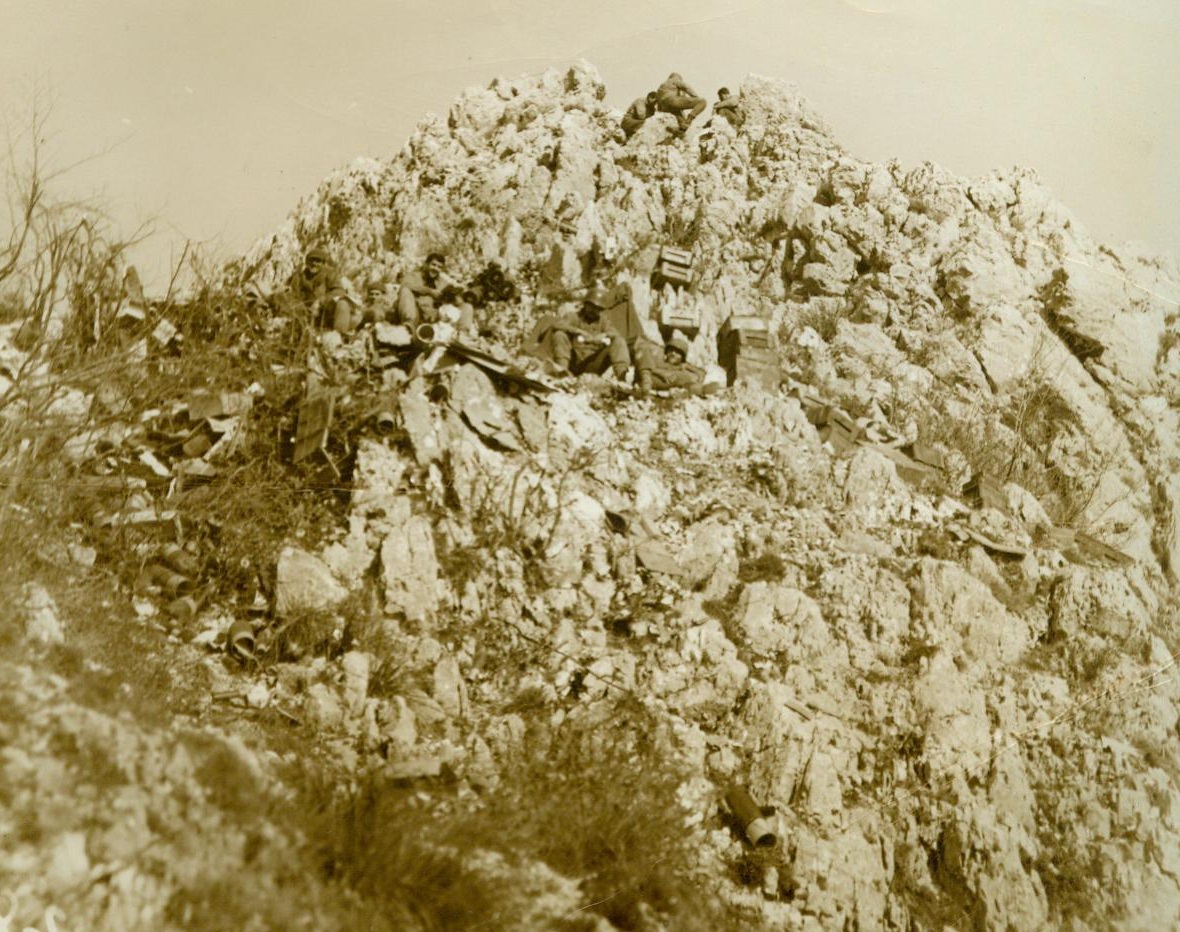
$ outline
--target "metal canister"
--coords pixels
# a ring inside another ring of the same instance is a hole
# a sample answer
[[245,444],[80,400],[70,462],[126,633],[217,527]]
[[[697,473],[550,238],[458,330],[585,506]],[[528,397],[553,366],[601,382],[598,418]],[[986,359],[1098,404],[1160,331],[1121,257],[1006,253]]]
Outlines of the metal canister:
[[726,793],[726,802],[741,826],[748,840],[756,847],[773,847],[778,843],[771,820],[762,808],[758,806],[745,788],[735,785]]
[[226,651],[242,660],[254,659],[255,637],[253,625],[247,619],[238,619],[231,624],[226,636]]

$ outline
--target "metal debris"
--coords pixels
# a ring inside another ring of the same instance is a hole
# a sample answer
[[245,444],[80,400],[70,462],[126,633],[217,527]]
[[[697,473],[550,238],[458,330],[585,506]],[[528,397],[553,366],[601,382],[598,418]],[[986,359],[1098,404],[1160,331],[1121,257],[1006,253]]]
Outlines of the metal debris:
[[739,823],[746,837],[754,847],[772,848],[778,843],[770,818],[775,812],[773,807],[759,807],[745,788],[735,784],[726,793],[726,803]]

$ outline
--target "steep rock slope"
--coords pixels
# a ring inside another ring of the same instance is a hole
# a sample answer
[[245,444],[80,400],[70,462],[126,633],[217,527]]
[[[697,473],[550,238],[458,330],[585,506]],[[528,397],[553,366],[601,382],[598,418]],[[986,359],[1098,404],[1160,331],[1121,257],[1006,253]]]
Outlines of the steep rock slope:
[[[669,138],[670,118],[656,117],[625,144],[593,68],[582,66],[466,92],[443,121],[426,122],[390,164],[362,161],[334,175],[244,262],[248,273],[273,282],[288,274],[305,243],[327,237],[348,272],[378,266],[397,274],[431,248],[445,249],[461,271],[497,258],[526,284],[526,305],[559,300],[597,276],[629,281],[639,308],[670,299],[692,304],[706,323],[693,357],[706,362],[718,324],[731,313],[759,313],[775,322],[794,373],[811,390],[852,410],[885,412],[902,436],[939,445],[959,483],[981,467],[1002,472],[1018,522],[987,513],[1009,536],[1070,523],[1122,549],[1130,565],[1068,560],[1042,537],[1018,563],[980,544],[947,548],[932,542],[960,507],[950,498],[912,491],[878,451],[832,459],[793,399],[752,393],[655,409],[639,404],[599,417],[583,411],[575,440],[599,455],[571,481],[537,480],[562,515],[543,555],[549,588],[528,615],[546,637],[570,637],[591,669],[614,671],[684,724],[703,774],[741,780],[788,810],[792,905],[766,908],[768,921],[902,925],[925,891],[949,892],[979,926],[1033,928],[1071,912],[1070,895],[1090,900],[1096,916],[1125,916],[1130,926],[1175,923],[1180,907],[1174,816],[1176,769],[1171,585],[1180,555],[1177,521],[1177,276],[1173,267],[1099,246],[1025,169],[964,181],[932,165],[867,164],[846,153],[790,86],[750,76],[740,89],[749,118],[739,133],[719,119],[681,141]],[[588,636],[621,588],[603,512],[630,506],[675,539],[685,575],[669,587],[667,620],[638,640],[606,648]],[[468,587],[483,611],[519,620],[526,604],[521,556],[503,551]],[[647,284],[655,247],[666,241],[693,250],[700,276],[690,296],[652,295]],[[738,564],[749,553],[773,553],[786,562],[782,578],[739,584]],[[504,476],[528,466],[480,447],[472,468]],[[537,448],[529,459],[542,474],[570,455]],[[458,659],[466,676],[497,677],[469,651]],[[551,445],[567,401],[549,406]],[[520,322],[499,320],[509,342]],[[439,604],[465,605],[460,591]]]
[[[594,69],[583,67],[466,92],[442,121],[424,123],[392,163],[363,160],[329,178],[274,237],[254,248],[245,263],[249,274],[270,287],[291,272],[304,243],[328,237],[347,272],[380,267],[396,276],[434,247],[447,250],[459,272],[473,272],[493,258],[530,283],[533,298],[575,290],[593,273],[634,280],[641,311],[652,303],[644,285],[656,245],[671,241],[693,248],[702,283],[689,299],[711,323],[695,351],[704,355],[719,322],[734,312],[766,314],[793,332],[819,319],[841,332],[810,354],[825,391],[893,403],[943,387],[946,409],[1001,407],[1049,382],[1062,407],[1038,457],[1072,497],[1060,505],[1140,559],[1152,557],[1171,573],[1177,545],[1173,482],[1175,421],[1168,404],[1175,390],[1174,316],[1180,294],[1173,271],[1150,259],[1120,256],[1094,243],[1026,170],[1000,173],[968,183],[928,163],[915,169],[863,163],[842,150],[804,100],[780,82],[750,77],[741,88],[749,120],[738,134],[723,120],[680,144],[668,139],[671,118],[656,116],[625,146]],[[496,322],[511,334],[512,321]]]
[[[963,181],[929,163],[909,171],[852,158],[789,85],[750,76],[740,88],[748,119],[739,132],[720,120],[675,139],[662,115],[625,143],[594,68],[582,65],[465,92],[444,120],[426,121],[390,163],[361,160],[334,175],[227,273],[233,283],[276,289],[311,243],[325,243],[354,283],[377,270],[397,277],[439,248],[461,278],[498,259],[521,287],[522,299],[483,323],[511,350],[536,318],[598,279],[626,283],[642,314],[677,302],[702,316],[691,359],[710,363],[718,327],[732,313],[770,320],[789,379],[780,392],[742,384],[714,397],[632,399],[589,379],[549,394],[509,391],[480,368],[462,364],[393,386],[394,433],[358,435],[346,526],[314,554],[290,545],[278,559],[279,598],[343,604],[348,590],[369,597],[402,678],[378,693],[373,656],[357,649],[308,669],[284,665],[262,691],[312,724],[345,762],[425,783],[445,769],[465,791],[491,794],[530,750],[535,721],[588,726],[602,750],[620,733],[624,697],[653,720],[647,757],[675,762],[699,886],[761,928],[1169,928],[1180,922],[1180,779],[1173,587],[1179,551],[1176,419],[1179,367],[1176,270],[1096,245],[1026,170]],[[752,852],[720,815],[725,790],[736,783],[775,808],[776,851]],[[686,293],[652,292],[648,277],[662,243],[693,250],[698,283]],[[822,442],[812,420],[822,404],[843,408],[876,440],[839,449]],[[591,905],[579,877],[549,878],[554,905],[524,926],[546,928]],[[943,454],[945,468],[922,470],[896,452],[904,440]],[[960,490],[980,470],[997,476],[1001,490],[977,503]],[[18,758],[9,768],[31,788],[30,766]]]

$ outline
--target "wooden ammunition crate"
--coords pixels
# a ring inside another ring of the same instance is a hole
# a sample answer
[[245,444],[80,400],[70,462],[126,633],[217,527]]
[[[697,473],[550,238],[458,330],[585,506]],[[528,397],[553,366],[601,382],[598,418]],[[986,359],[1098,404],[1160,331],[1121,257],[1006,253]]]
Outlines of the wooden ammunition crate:
[[933,447],[917,442],[905,446],[904,451],[919,463],[941,470],[945,469],[945,459],[942,453]]
[[759,349],[768,350],[772,349],[771,334],[766,330],[732,330],[719,338],[719,352],[725,354],[743,352],[749,349]]
[[763,359],[751,359],[742,355],[732,358],[724,367],[727,373],[728,383],[733,385],[740,381],[747,380],[756,381],[769,390],[777,390],[781,383],[782,375],[776,356],[771,362]]
[[833,421],[820,429],[819,434],[821,442],[829,443],[837,453],[842,453],[850,449],[856,444],[858,431],[856,429],[850,430],[840,423]]
[[667,246],[662,246],[660,252],[659,257],[661,261],[666,261],[670,263],[686,267],[691,267],[692,263],[692,255],[691,251]]
[[727,369],[731,367],[734,361],[740,358],[750,365],[757,364],[772,365],[777,369],[780,363],[778,353],[772,349],[760,347],[738,347],[732,342],[727,342],[720,347],[718,357],[719,364]]
[[736,331],[754,331],[769,332],[769,324],[765,319],[756,315],[744,314],[742,315],[731,315],[722,325],[718,334],[719,341],[725,339],[729,333]]
[[976,475],[963,489],[963,493],[975,507],[993,508],[1004,512],[1008,512],[1008,503],[1003,484],[998,478],[987,474],[981,473]]
[[694,276],[692,255],[691,251],[665,246],[660,249],[657,259],[656,266],[652,274],[652,281],[657,289],[669,283],[675,287],[686,287],[692,284]]
[[698,315],[683,309],[667,309],[660,312],[659,327],[662,337],[666,341],[670,338],[673,331],[678,331],[691,341],[699,334],[700,324]]
[[692,284],[693,278],[692,268],[661,261],[653,275],[653,281],[657,289],[669,283],[675,287],[686,287]]

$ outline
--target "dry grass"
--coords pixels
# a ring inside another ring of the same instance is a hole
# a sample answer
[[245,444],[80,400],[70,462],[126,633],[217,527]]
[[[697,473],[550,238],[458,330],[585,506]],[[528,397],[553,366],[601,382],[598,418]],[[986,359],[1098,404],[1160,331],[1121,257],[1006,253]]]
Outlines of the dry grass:
[[680,770],[656,750],[668,739],[652,716],[636,703],[624,699],[610,714],[608,729],[602,721],[568,722],[555,731],[535,727],[525,753],[507,765],[501,783],[481,800],[463,799],[438,785],[428,795],[375,773],[336,793],[322,775],[304,775],[298,813],[292,813],[324,881],[358,898],[371,929],[521,929],[519,895],[478,866],[478,851],[499,853],[508,865],[540,861],[559,874],[581,882],[581,905],[554,927],[587,928],[587,913],[607,918],[616,928],[627,930],[666,928],[693,930],[734,928],[727,917],[702,898],[690,878],[696,844],[684,826],[686,814],[675,801]]

